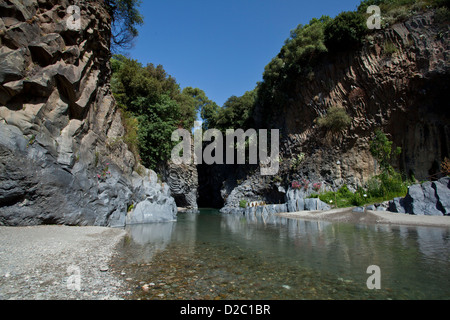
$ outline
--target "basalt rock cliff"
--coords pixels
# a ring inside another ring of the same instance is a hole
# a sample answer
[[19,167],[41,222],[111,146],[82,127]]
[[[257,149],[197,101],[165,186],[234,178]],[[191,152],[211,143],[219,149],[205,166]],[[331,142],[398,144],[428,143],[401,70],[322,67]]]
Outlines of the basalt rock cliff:
[[[223,187],[225,206],[236,207],[240,198],[254,201],[277,197],[286,201],[290,182],[303,179],[311,182],[305,196],[312,192],[312,182],[321,182],[324,188],[335,190],[344,184],[354,189],[365,184],[370,178],[379,173],[378,166],[369,149],[369,142],[377,128],[383,130],[394,143],[394,147],[401,147],[403,151],[398,161],[391,163],[396,169],[419,180],[438,179],[441,163],[450,153],[450,111],[449,107],[450,77],[450,49],[448,21],[438,21],[434,9],[412,16],[407,20],[376,32],[369,36],[365,44],[358,50],[344,50],[337,54],[324,56],[308,78],[294,79],[294,90],[285,93],[287,103],[275,111],[271,124],[273,128],[278,128],[282,131],[280,173],[274,177],[262,177],[257,174],[251,174],[235,188],[229,191]],[[332,106],[341,106],[352,119],[351,126],[341,134],[329,134],[314,122]],[[253,115],[257,125],[264,122],[268,114],[257,104]]]
[[66,22],[74,17],[68,8],[72,3],[66,0],[0,0],[0,225],[25,225],[48,224],[122,226],[126,223],[172,220],[176,218],[177,209],[168,186],[160,183],[155,172],[139,167],[134,156],[123,140],[124,132],[121,116],[110,90],[110,16],[103,6],[103,1],[78,1],[77,5],[80,9],[80,28],[74,29]]

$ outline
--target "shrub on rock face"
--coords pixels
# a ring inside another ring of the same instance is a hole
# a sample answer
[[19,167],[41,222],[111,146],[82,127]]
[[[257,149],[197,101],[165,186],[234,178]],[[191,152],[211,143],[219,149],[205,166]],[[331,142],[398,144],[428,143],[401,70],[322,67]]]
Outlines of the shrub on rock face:
[[239,205],[240,208],[246,208],[247,204],[247,201],[245,200],[240,200]]
[[317,120],[317,124],[321,127],[336,133],[340,132],[346,129],[351,123],[351,119],[343,108],[339,107],[331,107],[328,111],[326,115],[322,117]]

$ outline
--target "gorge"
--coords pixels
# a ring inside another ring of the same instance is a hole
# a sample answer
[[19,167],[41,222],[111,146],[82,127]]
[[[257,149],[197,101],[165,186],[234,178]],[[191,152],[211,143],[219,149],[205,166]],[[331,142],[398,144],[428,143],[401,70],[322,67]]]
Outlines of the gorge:
[[[80,1],[80,30],[72,30],[67,25],[69,1],[2,1],[0,64],[0,167],[0,225],[64,224],[77,225],[121,226],[130,223],[171,220],[176,218],[177,207],[211,207],[234,211],[242,200],[288,205],[288,201],[311,196],[313,183],[321,184],[322,191],[337,190],[345,185],[353,191],[366,185],[371,178],[379,173],[378,163],[370,152],[370,140],[375,129],[381,129],[402,151],[400,159],[391,161],[394,168],[420,181],[440,178],[440,164],[450,154],[448,97],[449,67],[448,22],[440,9],[420,10],[404,19],[370,34],[359,48],[339,51],[335,54],[322,54],[307,75],[300,74],[279,90],[282,100],[261,100],[256,102],[249,118],[255,129],[275,128],[280,130],[280,171],[277,175],[263,176],[259,165],[176,165],[169,162],[157,172],[145,168],[125,137],[128,131],[125,113],[118,105],[111,91],[111,54],[110,49],[111,17],[101,2]],[[338,106],[350,116],[351,122],[347,130],[333,134],[316,123],[332,106]],[[291,181],[308,180],[309,187],[302,194],[292,189]],[[310,207],[328,207],[318,200]]]
[[[362,0],[356,10],[314,19],[293,29],[278,53],[262,71],[262,81],[241,96],[232,96],[220,107],[201,88],[183,87],[161,65],[143,64],[117,49],[131,45],[142,21],[137,0],[0,0],[0,300],[12,299],[247,300],[332,300],[449,299],[450,184],[449,37],[450,10],[448,0]],[[174,38],[183,27],[179,13],[191,20],[206,7],[205,3],[177,1],[179,11],[155,11],[162,29],[175,26]],[[366,30],[367,6],[380,5],[382,29]],[[230,17],[222,14],[224,2],[208,1],[214,19]],[[162,304],[164,314],[179,316],[180,309]],[[368,284],[373,268],[379,272],[376,289]],[[194,37],[182,35],[200,56]],[[143,33],[155,47],[159,35]],[[218,314],[224,307],[208,309],[207,315]],[[207,314],[204,307],[189,312]],[[233,142],[224,134],[233,129]],[[149,4],[153,11],[162,1]],[[214,42],[206,25],[208,41]],[[162,46],[164,55],[172,49]],[[280,318],[277,308],[269,309]],[[215,41],[226,42],[216,35]],[[233,18],[238,10],[232,7]]]

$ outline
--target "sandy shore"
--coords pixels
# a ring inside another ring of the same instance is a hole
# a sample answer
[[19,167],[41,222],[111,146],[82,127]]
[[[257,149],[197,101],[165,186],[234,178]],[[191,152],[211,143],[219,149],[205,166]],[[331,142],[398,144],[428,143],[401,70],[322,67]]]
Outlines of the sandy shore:
[[384,211],[371,211],[369,210],[363,213],[353,212],[353,208],[345,208],[343,209],[335,209],[327,211],[308,211],[289,213],[285,213],[279,214],[279,216],[297,219],[320,220],[335,222],[360,223],[379,224],[392,224],[418,226],[443,227],[450,228],[450,217],[444,216],[420,216]]
[[115,248],[126,234],[124,230],[95,227],[40,226],[36,227],[0,227],[0,300],[14,299],[25,300],[91,300],[116,299],[123,294],[124,285],[121,280],[114,276],[109,265]]

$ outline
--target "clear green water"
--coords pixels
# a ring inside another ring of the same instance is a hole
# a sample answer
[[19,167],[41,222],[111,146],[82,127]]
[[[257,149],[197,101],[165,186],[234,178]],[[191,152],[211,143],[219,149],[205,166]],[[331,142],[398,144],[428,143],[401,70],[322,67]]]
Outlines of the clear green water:
[[[449,252],[450,230],[446,228],[415,227],[378,225],[364,225],[298,220],[275,217],[268,221],[249,221],[244,216],[222,215],[215,210],[202,210],[200,214],[179,214],[177,223],[137,225],[127,227],[128,237],[124,242],[121,256],[117,260],[117,270],[124,273],[123,277],[128,278],[132,294],[127,298],[138,299],[363,299],[450,299]],[[381,290],[368,290],[366,283],[369,276],[366,272],[369,265],[378,265],[381,271]]]

